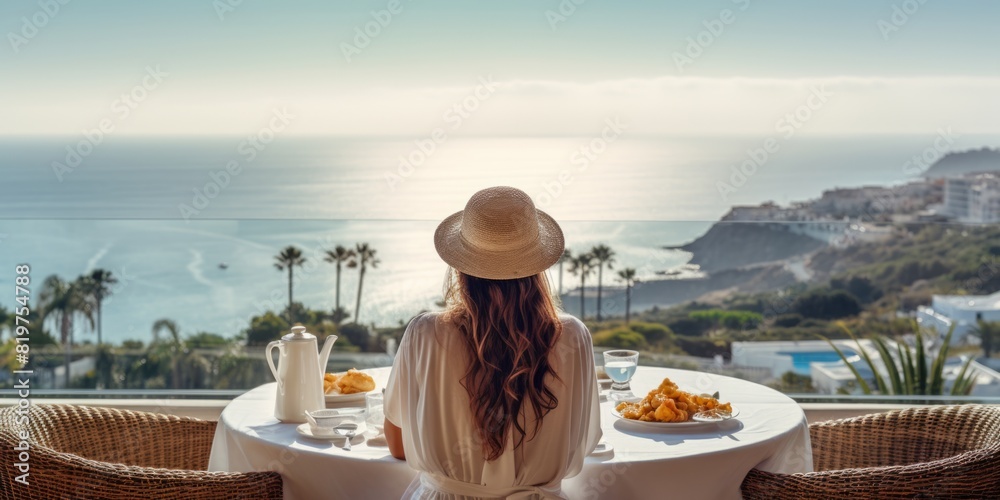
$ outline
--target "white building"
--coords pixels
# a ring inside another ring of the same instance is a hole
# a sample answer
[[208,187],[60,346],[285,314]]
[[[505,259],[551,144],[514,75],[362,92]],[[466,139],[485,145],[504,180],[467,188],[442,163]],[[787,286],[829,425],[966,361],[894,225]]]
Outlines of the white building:
[[960,177],[951,177],[946,179],[944,202],[941,213],[962,222],[979,223],[989,223],[1000,222],[1000,178],[997,174],[986,173],[984,174],[971,174]]
[[968,220],[972,222],[985,223],[993,223],[1000,222],[1000,178],[993,176],[972,186],[969,191],[969,207]]
[[954,324],[955,328],[952,339],[951,344],[970,343],[976,343],[976,340],[968,337],[970,332],[975,328],[980,320],[987,321],[1000,321],[1000,291],[989,295],[984,296],[964,295],[933,295],[931,307],[919,306],[917,313],[917,320],[923,326],[934,329],[941,335],[945,335]]
[[944,203],[941,213],[950,217],[961,220],[967,218],[969,214],[969,189],[973,183],[969,177],[950,177],[945,180]]

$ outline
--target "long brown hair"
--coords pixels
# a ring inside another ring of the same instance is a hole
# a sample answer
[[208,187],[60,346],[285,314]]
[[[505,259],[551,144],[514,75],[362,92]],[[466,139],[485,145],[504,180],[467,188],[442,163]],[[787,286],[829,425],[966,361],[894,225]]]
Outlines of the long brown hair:
[[[488,462],[503,454],[509,431],[514,433],[515,449],[537,432],[545,415],[557,406],[558,400],[545,383],[549,374],[558,379],[548,360],[548,356],[562,332],[562,326],[544,273],[518,279],[494,280],[479,278],[449,269],[445,295],[446,306],[445,319],[454,322],[463,333],[470,362],[462,384],[469,396],[471,410],[483,444],[483,453]],[[529,405],[535,417],[530,437],[521,415],[525,402]]]

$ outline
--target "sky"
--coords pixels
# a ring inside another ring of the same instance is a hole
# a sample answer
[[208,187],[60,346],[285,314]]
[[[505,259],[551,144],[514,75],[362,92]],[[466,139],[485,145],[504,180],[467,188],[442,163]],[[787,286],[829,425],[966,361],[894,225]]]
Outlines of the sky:
[[626,124],[634,135],[776,134],[783,123],[809,121],[808,134],[927,133],[949,126],[964,133],[1000,133],[1000,31],[995,29],[1000,2],[981,0],[810,1],[800,0],[626,1],[576,0],[506,0],[502,2],[448,2],[416,0],[266,2],[262,0],[173,0],[169,2],[35,0],[0,3],[0,135],[74,135],[103,128],[114,134],[247,134],[281,123],[292,134],[432,136],[438,127],[454,134],[521,136],[598,134],[609,119]]

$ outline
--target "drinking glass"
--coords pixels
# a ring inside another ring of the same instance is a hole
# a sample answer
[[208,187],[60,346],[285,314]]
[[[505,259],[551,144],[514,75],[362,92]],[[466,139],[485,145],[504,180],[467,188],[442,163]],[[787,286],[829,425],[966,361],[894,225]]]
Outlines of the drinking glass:
[[608,398],[613,401],[620,401],[626,399],[634,398],[629,382],[637,370],[639,352],[631,350],[612,350],[604,352],[604,369],[607,374],[612,380],[611,390]]
[[366,394],[366,407],[367,413],[366,422],[367,426],[376,436],[384,432],[384,394],[380,392]]

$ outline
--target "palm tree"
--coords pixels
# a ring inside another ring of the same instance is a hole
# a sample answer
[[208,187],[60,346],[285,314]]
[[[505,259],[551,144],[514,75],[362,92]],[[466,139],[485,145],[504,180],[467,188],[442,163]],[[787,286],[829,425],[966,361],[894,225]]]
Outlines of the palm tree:
[[364,277],[367,267],[376,268],[380,261],[375,256],[376,250],[370,247],[368,243],[357,243],[355,251],[356,255],[348,262],[348,268],[359,268],[359,277],[358,290],[356,300],[356,305],[354,318],[354,322],[359,324],[359,317],[362,289]]
[[338,244],[334,250],[330,250],[326,251],[325,261],[336,265],[336,283],[335,306],[333,310],[335,316],[339,314],[340,308],[341,274],[342,268],[342,264],[348,263],[357,256],[353,249],[348,249]]
[[112,388],[115,382],[114,374],[115,368],[115,354],[111,345],[98,344],[95,351],[95,359],[96,389],[107,389]]
[[72,360],[73,324],[75,316],[80,315],[94,327],[94,317],[78,282],[69,283],[56,275],[51,275],[44,280],[39,296],[39,303],[43,312],[42,321],[49,319],[56,325],[60,333],[60,340],[65,346],[65,384],[67,389],[70,385],[70,365]]
[[[189,348],[186,341],[181,338],[179,326],[171,319],[161,319],[154,322],[152,329],[153,339],[147,351],[152,353],[154,357],[165,358],[169,360],[170,368],[171,388],[175,389],[194,388],[198,387],[209,371],[210,364],[205,358]],[[166,338],[161,338],[161,334],[164,330],[170,335]]]
[[109,271],[102,269],[94,269],[89,276],[82,276],[77,280],[80,281],[82,290],[90,300],[92,300],[96,307],[97,329],[97,344],[102,345],[102,304],[104,299],[112,294],[111,286],[118,283],[118,279]]
[[[183,350],[182,342],[178,325],[173,320],[167,319],[160,319],[153,323],[152,330],[153,340],[149,346],[149,350],[156,350],[165,354],[170,358],[171,364],[171,388],[178,389],[180,376],[178,363],[181,351]],[[165,330],[169,334],[169,338],[161,340],[160,333]]]
[[564,263],[571,261],[573,257],[571,251],[565,248],[563,253],[560,257],[558,261],[559,270],[558,279],[558,295],[561,296],[563,292],[563,271]]
[[606,266],[611,271],[615,253],[610,248],[603,244],[592,247],[591,253],[596,261],[598,272],[597,309],[597,320],[601,322],[602,316],[602,309],[601,305],[603,269]]
[[275,261],[274,266],[280,271],[287,270],[288,276],[288,313],[289,317],[288,319],[290,324],[294,322],[293,313],[293,268],[297,266],[300,267],[307,261],[299,249],[293,246],[288,246],[277,255],[275,257]]
[[575,275],[579,275],[581,280],[580,293],[580,302],[581,308],[580,315],[580,319],[583,320],[585,316],[585,278],[593,271],[594,261],[594,257],[588,253],[582,253],[571,259],[570,264],[569,272]]
[[626,268],[619,271],[618,274],[619,279],[626,284],[626,308],[625,321],[628,325],[630,318],[630,302],[632,289],[635,284],[639,281],[636,277],[636,270],[632,268]]

